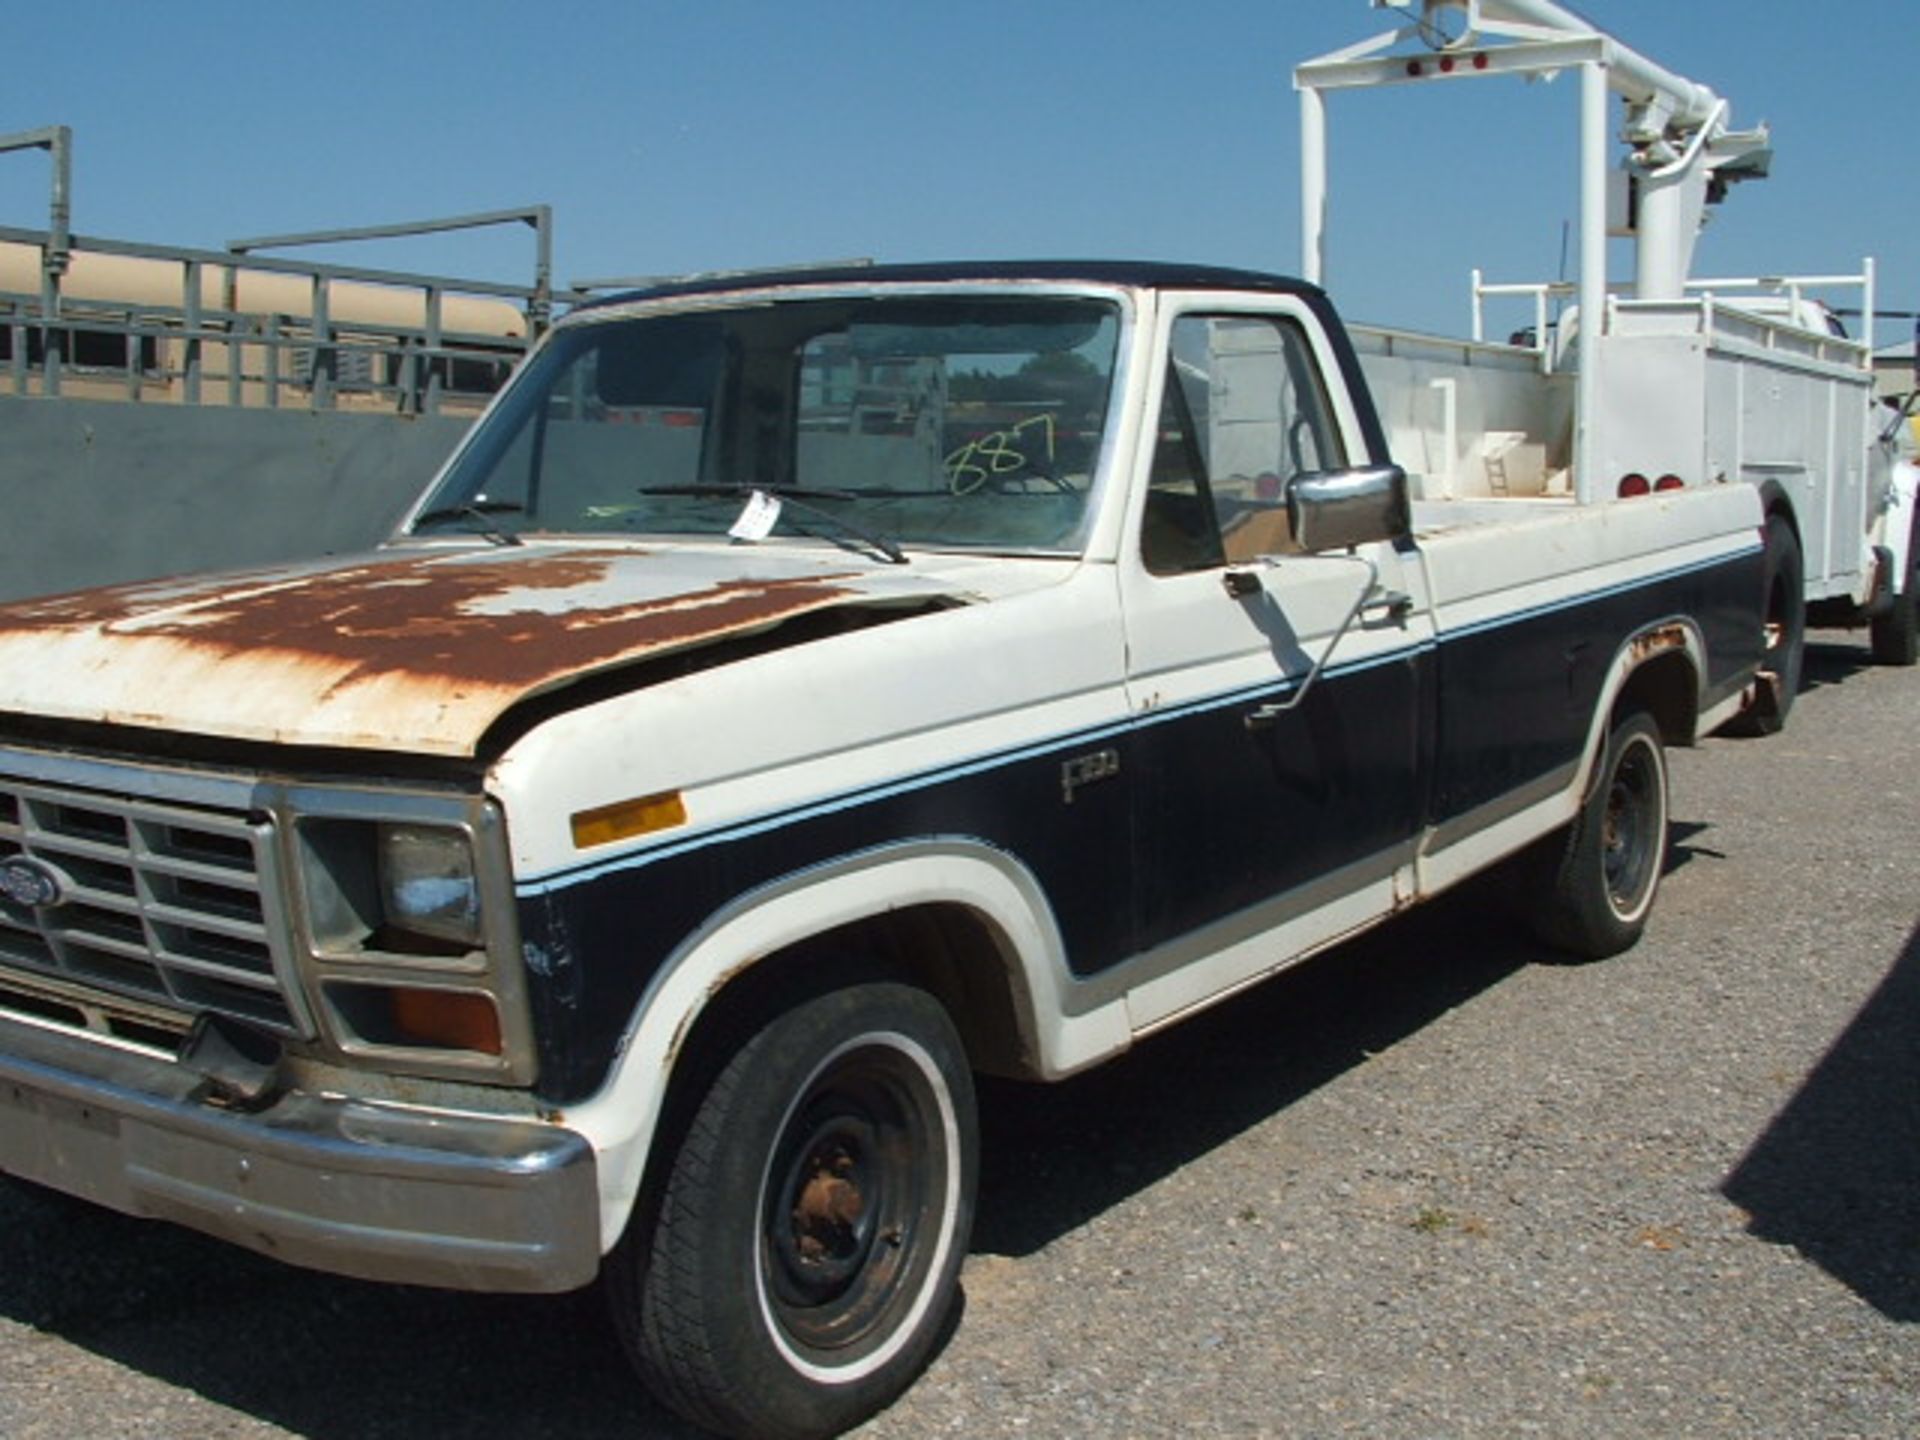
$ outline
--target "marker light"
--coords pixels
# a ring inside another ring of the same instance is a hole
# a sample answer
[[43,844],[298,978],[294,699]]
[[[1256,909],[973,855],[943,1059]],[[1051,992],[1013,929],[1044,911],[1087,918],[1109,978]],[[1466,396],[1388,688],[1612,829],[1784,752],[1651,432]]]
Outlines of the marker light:
[[1672,491],[1684,488],[1684,481],[1675,474],[1664,474],[1655,482],[1654,489],[1660,492]]
[[1638,472],[1632,472],[1623,477],[1619,483],[1617,493],[1619,498],[1634,498],[1650,494],[1651,487],[1646,477]]
[[469,1051],[498,1056],[503,1050],[500,1021],[492,999],[482,993],[395,987],[389,992],[393,1033],[390,1043]]
[[584,849],[671,828],[687,822],[687,809],[679,791],[641,797],[575,813],[569,818],[575,848]]
[[478,991],[378,984],[340,983],[326,986],[336,1014],[353,1042],[386,1048],[460,1051],[489,1056],[502,1056],[505,1048],[499,1012],[493,997]]

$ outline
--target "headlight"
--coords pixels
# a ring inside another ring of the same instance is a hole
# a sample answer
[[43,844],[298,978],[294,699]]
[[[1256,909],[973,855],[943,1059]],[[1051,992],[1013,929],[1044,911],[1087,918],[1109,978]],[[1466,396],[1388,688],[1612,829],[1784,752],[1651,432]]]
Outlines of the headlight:
[[281,801],[291,841],[288,927],[316,1021],[319,1053],[400,1073],[508,1084],[528,1084],[536,1072],[505,833],[498,806],[480,796],[402,791],[369,792],[314,786],[289,789]]
[[318,954],[339,959],[418,957],[451,963],[485,948],[482,891],[471,827],[400,818],[364,819],[302,816],[299,821],[301,878],[308,931]]
[[401,931],[475,948],[481,944],[479,891],[470,839],[463,830],[414,824],[382,824],[378,836],[378,869],[382,910],[388,925]]

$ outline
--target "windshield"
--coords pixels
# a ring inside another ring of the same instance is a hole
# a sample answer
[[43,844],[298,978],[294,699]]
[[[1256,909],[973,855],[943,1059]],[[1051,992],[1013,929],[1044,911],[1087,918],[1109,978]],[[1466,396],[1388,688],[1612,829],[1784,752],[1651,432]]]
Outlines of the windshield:
[[918,296],[779,300],[745,307],[596,320],[562,328],[510,388],[413,521],[413,534],[479,532],[505,543],[527,533],[609,533],[762,537],[804,534],[898,559],[897,545],[1061,552],[1079,548],[1108,406],[1120,324],[1115,302],[1072,296]]

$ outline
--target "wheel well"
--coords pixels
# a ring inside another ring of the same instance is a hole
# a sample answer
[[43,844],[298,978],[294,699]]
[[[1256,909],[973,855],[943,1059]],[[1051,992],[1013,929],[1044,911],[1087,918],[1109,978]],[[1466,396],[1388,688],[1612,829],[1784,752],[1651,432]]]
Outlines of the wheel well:
[[959,904],[932,903],[888,912],[825,931],[750,962],[719,983],[678,1047],[628,1234],[645,1233],[658,1202],[661,1180],[698,1103],[733,1053],[773,1014],[828,989],[877,980],[899,980],[927,990],[945,1007],[977,1072],[1037,1079],[1040,1060],[1032,1045],[1031,1005],[1015,978],[1019,968],[1008,942],[990,922]]
[[1616,699],[1612,715],[1613,723],[1632,710],[1644,710],[1653,716],[1667,745],[1691,745],[1698,716],[1698,680],[1692,662],[1684,653],[1676,650],[1653,656],[1636,668],[1628,677]]
[[972,1068],[998,1074],[1030,1076],[1038,1073],[1038,1057],[1029,1047],[1031,1013],[1023,988],[1015,985],[1018,964],[1009,942],[982,916],[956,903],[929,903],[884,913],[827,931],[767,957],[746,974],[762,971],[776,983],[783,973],[803,987],[885,978],[910,982],[930,992],[945,1008],[964,1042]]
[[1017,1077],[1037,1077],[1040,1059],[1031,1046],[1031,1009],[1023,989],[1014,983],[1018,964],[996,926],[957,903],[929,903],[878,914],[810,936],[743,965],[717,985],[679,1046],[668,1093],[693,1085],[701,1089],[716,1056],[725,1057],[773,1013],[828,989],[882,979],[901,980],[927,990],[947,1009],[975,1070]]
[[1770,520],[1777,517],[1784,521],[1793,534],[1795,541],[1805,546],[1791,498],[1784,488],[1774,481],[1768,481],[1760,487],[1765,519]]

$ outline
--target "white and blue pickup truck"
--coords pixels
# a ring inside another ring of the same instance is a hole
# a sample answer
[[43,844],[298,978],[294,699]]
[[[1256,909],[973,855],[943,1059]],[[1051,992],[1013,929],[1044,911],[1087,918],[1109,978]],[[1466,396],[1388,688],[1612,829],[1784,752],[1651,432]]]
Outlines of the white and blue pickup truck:
[[1665,756],[1756,703],[1764,651],[1763,515],[1753,486],[1725,483],[1583,505],[1564,492],[1417,501],[1390,453],[1353,345],[1319,289],[1261,274],[1142,263],[861,267],[660,287],[575,311],[553,329],[378,553],[24,601],[0,612],[0,1171],[325,1271],[473,1290],[556,1291],[601,1279],[637,1366],[666,1403],[722,1433],[829,1435],[887,1404],[927,1361],[956,1295],[974,1198],[974,1074],[1067,1076],[1498,861],[1535,867],[1539,933],[1559,949],[1594,958],[1632,945],[1649,915],[1667,848]]

